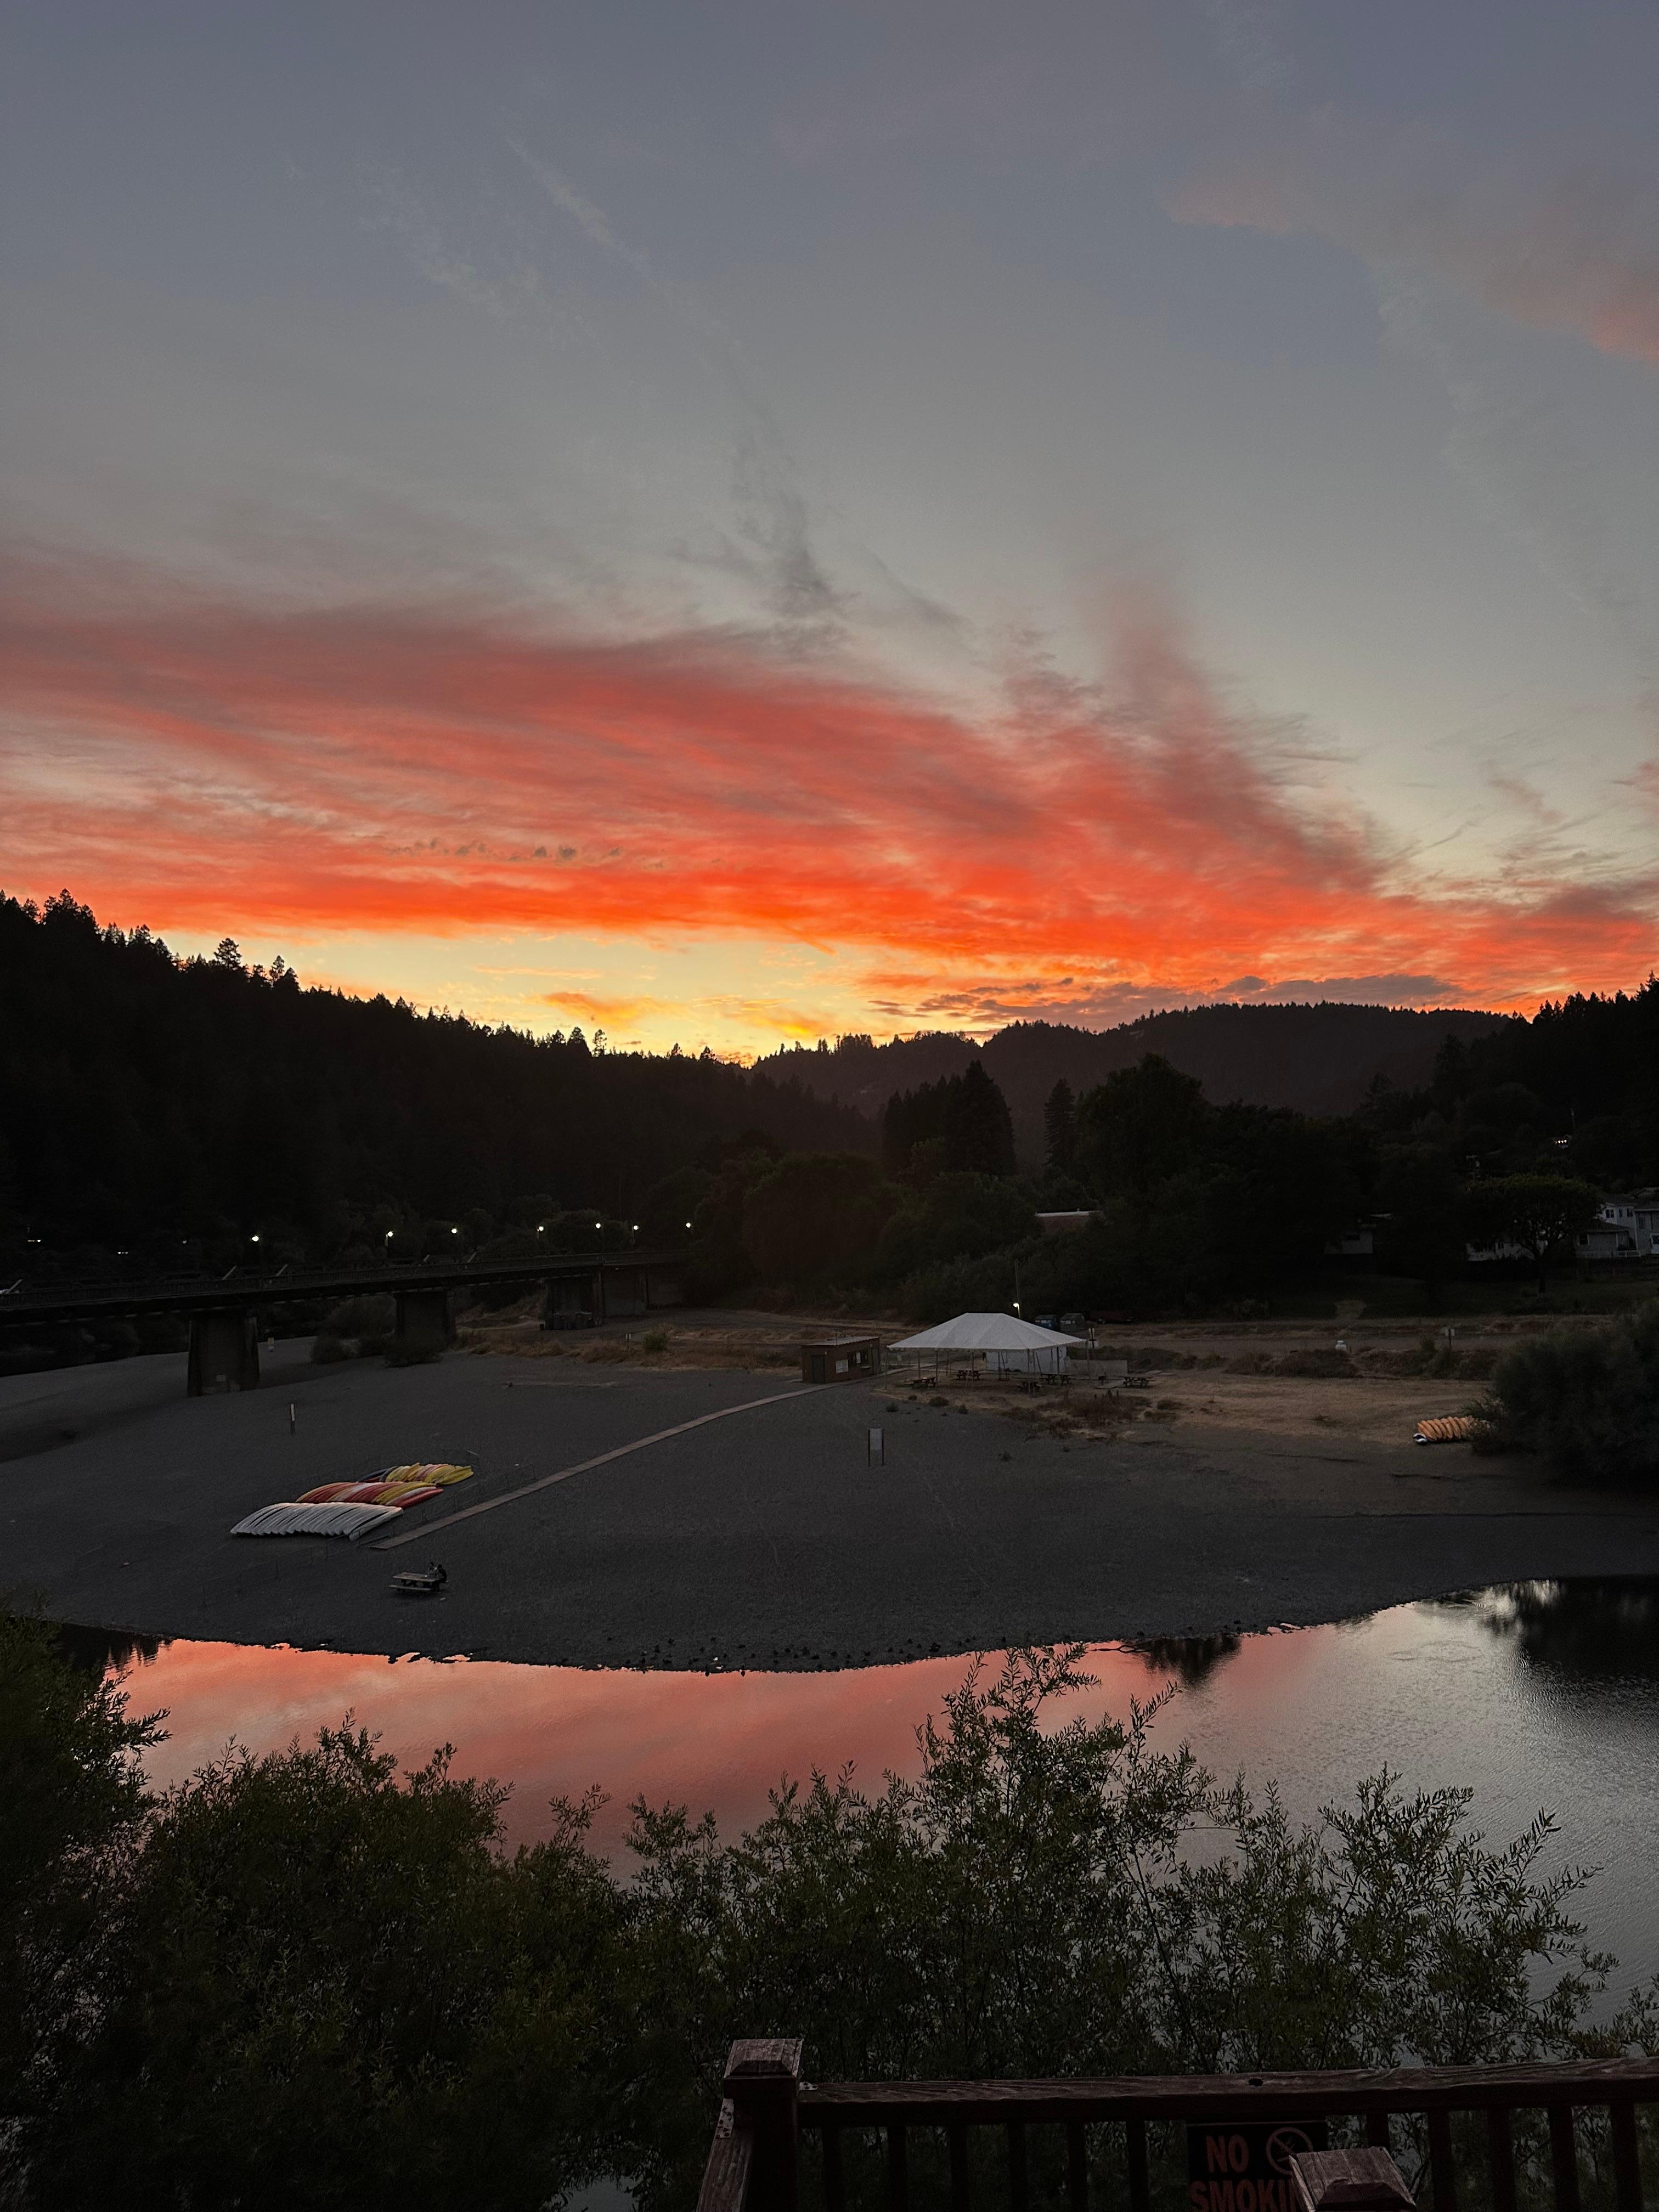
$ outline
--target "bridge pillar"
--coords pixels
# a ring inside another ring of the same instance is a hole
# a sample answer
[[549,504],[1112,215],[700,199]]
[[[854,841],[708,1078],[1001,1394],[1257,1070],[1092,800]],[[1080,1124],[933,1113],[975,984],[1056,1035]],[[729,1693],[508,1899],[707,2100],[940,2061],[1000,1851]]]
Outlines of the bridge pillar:
[[442,1288],[407,1288],[396,1291],[395,1357],[434,1358],[455,1340],[455,1330],[448,1291]]
[[602,1277],[597,1269],[592,1275],[584,1277],[557,1276],[548,1279],[544,1289],[543,1326],[549,1328],[571,1325],[571,1318],[579,1315],[599,1320],[604,1317]]
[[645,1269],[636,1266],[611,1263],[604,1269],[601,1279],[602,1313],[605,1318],[641,1316],[648,1310],[647,1279]]
[[672,1262],[651,1267],[646,1278],[647,1307],[653,1309],[684,1304],[685,1298],[684,1270]]
[[190,1317],[187,1379],[187,1395],[201,1395],[219,1390],[258,1389],[260,1376],[256,1316],[250,1310],[219,1310],[194,1314]]

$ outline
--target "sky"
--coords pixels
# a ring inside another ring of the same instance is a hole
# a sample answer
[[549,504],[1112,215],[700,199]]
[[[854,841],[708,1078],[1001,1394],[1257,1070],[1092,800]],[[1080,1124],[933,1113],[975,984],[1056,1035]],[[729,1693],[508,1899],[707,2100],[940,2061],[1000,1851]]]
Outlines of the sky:
[[750,1056],[783,1041],[1048,1018],[1093,1026],[1221,996],[1513,1007],[1647,977],[1659,916],[1659,17],[1650,0],[609,0],[14,5],[0,35],[0,888],[40,899],[67,886],[107,921],[294,965],[304,978],[528,1026]]

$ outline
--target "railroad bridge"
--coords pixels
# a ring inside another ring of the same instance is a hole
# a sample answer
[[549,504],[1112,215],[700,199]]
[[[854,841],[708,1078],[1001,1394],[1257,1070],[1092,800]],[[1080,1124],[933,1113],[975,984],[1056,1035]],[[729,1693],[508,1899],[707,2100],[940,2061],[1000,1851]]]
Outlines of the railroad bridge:
[[521,1261],[296,1271],[287,1267],[263,1276],[237,1269],[219,1279],[193,1276],[33,1286],[24,1281],[0,1290],[0,1327],[44,1330],[94,1322],[175,1314],[189,1326],[188,1395],[258,1387],[259,1316],[278,1305],[338,1300],[362,1294],[391,1294],[396,1301],[396,1346],[409,1357],[439,1350],[453,1339],[452,1296],[457,1290],[515,1285],[544,1288],[544,1325],[556,1326],[638,1316],[684,1303],[684,1255],[630,1250],[617,1255],[549,1255]]

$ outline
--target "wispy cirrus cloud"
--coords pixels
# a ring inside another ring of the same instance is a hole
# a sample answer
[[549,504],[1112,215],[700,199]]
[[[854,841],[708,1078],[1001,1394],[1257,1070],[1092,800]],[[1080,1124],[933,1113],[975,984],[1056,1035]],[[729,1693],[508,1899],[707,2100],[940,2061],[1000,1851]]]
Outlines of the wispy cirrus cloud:
[[1343,110],[1326,109],[1295,122],[1278,122],[1271,141],[1213,161],[1189,179],[1170,201],[1170,211],[1182,222],[1328,238],[1371,261],[1424,266],[1518,325],[1573,335],[1604,352],[1659,368],[1659,186],[1650,179],[1581,164],[1543,181],[1510,167],[1469,173],[1458,150],[1418,131],[1389,132]]
[[603,639],[468,603],[277,611],[189,594],[157,580],[40,562],[12,566],[0,647],[14,720],[3,745],[5,881],[40,890],[66,880],[109,916],[163,928],[466,934],[500,929],[586,933],[658,945],[721,934],[833,951],[870,1001],[927,1010],[1104,1008],[1146,994],[1213,995],[1227,977],[1360,979],[1511,1006],[1569,986],[1629,981],[1651,959],[1659,874],[1589,877],[1513,857],[1502,881],[1432,877],[1345,799],[1328,770],[1312,773],[1299,734],[1231,706],[1155,608],[1128,618],[1110,683],[1085,684],[1027,666],[977,708],[839,661],[802,662],[762,635],[728,631]]

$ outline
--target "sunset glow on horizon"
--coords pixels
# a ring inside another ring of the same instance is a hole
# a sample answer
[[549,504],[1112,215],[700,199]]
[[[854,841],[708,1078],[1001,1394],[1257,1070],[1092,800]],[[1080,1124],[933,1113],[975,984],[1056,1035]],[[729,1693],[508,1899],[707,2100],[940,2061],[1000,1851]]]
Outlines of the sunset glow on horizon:
[[1166,1004],[1320,997],[1530,1012],[1542,998],[1639,985],[1659,939],[1659,179],[1641,111],[1659,32],[1617,9],[1407,10],[1384,25],[1290,0],[1041,9],[1016,29],[995,11],[804,14],[486,7],[470,39],[446,18],[69,6],[26,21],[12,92],[3,594],[0,887],[40,899],[66,885],[105,921],[292,963],[305,978],[537,1029],[605,1028],[613,1043],[751,1054],[842,1031],[988,1030],[1023,1018],[1101,1027]]

